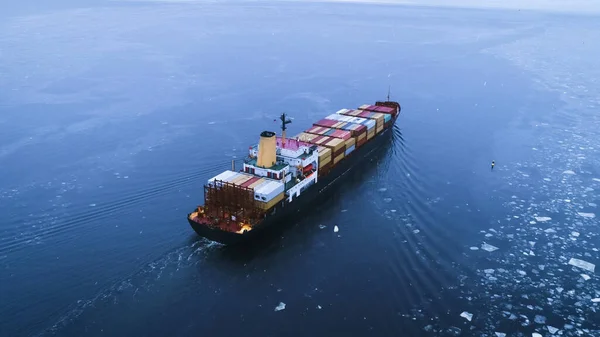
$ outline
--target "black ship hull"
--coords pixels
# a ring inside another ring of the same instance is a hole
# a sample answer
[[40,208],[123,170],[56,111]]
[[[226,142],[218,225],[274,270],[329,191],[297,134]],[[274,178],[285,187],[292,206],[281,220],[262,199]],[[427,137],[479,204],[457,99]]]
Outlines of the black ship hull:
[[337,165],[324,177],[318,176],[318,182],[303,192],[300,196],[295,198],[292,203],[287,203],[282,207],[277,207],[261,222],[253,226],[252,230],[242,234],[238,233],[225,231],[207,226],[191,220],[188,214],[188,221],[195,232],[199,235],[213,241],[228,245],[233,245],[246,242],[258,236],[263,235],[265,231],[283,222],[292,215],[296,214],[314,203],[332,191],[334,187],[347,178],[354,169],[360,166],[369,165],[369,159],[391,141],[395,123],[395,119],[390,126],[386,129],[345,158]]

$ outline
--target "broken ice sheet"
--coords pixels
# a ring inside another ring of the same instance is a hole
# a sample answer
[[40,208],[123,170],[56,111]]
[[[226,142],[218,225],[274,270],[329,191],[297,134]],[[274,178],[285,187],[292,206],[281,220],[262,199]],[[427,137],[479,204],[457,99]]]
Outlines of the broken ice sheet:
[[541,222],[543,222],[551,220],[551,218],[549,217],[535,217],[536,221]]
[[485,243],[483,243],[481,247],[481,249],[486,250],[484,251],[492,252],[499,249],[499,248],[489,244]]
[[595,218],[595,214],[594,213],[590,213],[578,212],[578,215],[582,217],[591,218]]
[[591,272],[594,273],[595,265],[586,261],[574,258],[571,258],[568,263],[569,264],[583,269]]
[[276,306],[274,310],[275,311],[280,311],[285,309],[286,305],[285,303],[281,302],[280,301],[279,305]]
[[551,334],[555,334],[559,329],[552,326],[547,326],[548,329]]
[[469,321],[471,321],[472,320],[473,314],[472,314],[468,312],[465,311],[461,313],[460,316],[468,320]]
[[499,332],[495,332],[495,335],[498,337],[506,337],[506,333]]

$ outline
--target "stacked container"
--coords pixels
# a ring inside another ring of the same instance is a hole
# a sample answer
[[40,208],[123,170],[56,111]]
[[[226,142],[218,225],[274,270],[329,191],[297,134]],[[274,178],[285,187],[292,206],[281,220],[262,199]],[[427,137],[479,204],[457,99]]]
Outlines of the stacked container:
[[324,172],[328,172],[332,165],[332,152],[330,148],[321,146],[318,146],[319,158],[319,174],[321,174]]
[[255,193],[261,195],[261,199],[262,200],[258,201],[259,207],[266,210],[272,208],[274,205],[283,200],[284,196],[284,184],[280,182],[271,180],[264,183],[255,189]]
[[384,106],[368,105],[363,105],[359,107],[359,109],[364,110],[376,112],[393,115],[397,111],[393,108]]
[[355,138],[351,138],[345,141],[345,155],[346,157],[351,153],[354,151],[356,143]]
[[295,136],[302,141],[312,144],[326,147],[331,148],[334,158],[341,150],[342,154],[345,149],[345,144],[343,139],[326,136],[317,135],[303,132]]
[[308,133],[315,134],[339,138],[346,140],[352,137],[352,135],[350,131],[341,130],[339,129],[335,129],[318,126],[314,126],[304,132]]

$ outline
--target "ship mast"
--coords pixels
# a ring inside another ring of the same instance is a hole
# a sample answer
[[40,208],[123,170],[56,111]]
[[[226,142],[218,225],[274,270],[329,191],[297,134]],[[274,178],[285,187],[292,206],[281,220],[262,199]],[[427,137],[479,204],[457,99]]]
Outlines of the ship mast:
[[286,118],[286,114],[284,113],[282,113],[280,117],[280,119],[282,122],[281,128],[282,130],[282,147],[284,146],[286,139],[286,129],[287,129],[286,125],[292,122],[290,119]]
[[388,88],[387,100],[388,102],[390,101],[390,97],[391,85],[389,85]]

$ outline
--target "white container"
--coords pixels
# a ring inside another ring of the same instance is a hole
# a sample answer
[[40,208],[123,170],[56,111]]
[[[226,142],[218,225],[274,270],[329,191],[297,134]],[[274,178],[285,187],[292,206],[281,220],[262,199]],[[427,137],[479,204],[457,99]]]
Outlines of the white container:
[[230,179],[235,177],[238,173],[230,170],[227,170],[214,177],[209,179],[208,182],[209,184],[214,182],[216,180],[228,181]]
[[271,180],[266,183],[261,185],[255,189],[255,199],[264,202],[268,202],[278,195],[284,191],[284,183],[277,181]]
[[347,112],[351,110],[348,109],[341,109],[337,111],[336,114],[342,114]]

